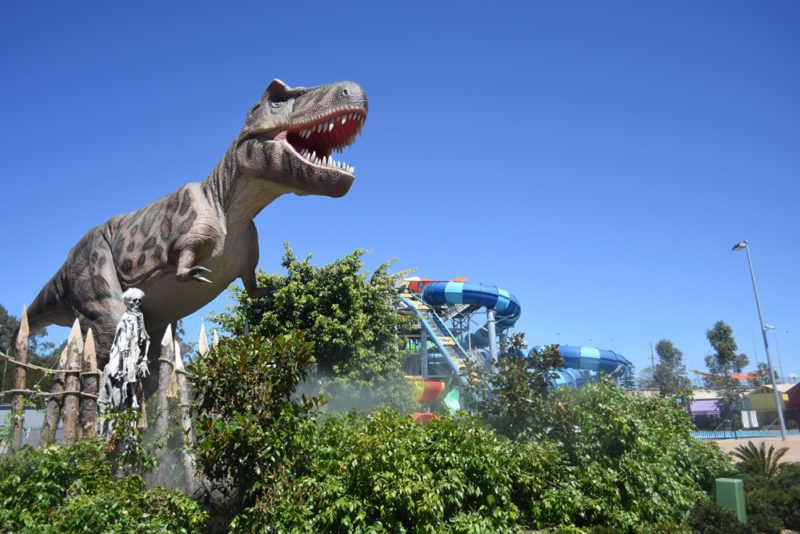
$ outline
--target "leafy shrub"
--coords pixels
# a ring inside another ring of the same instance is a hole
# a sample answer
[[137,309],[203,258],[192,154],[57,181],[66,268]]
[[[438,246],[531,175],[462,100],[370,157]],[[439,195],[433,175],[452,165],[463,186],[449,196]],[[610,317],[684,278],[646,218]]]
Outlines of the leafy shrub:
[[753,472],[746,472],[742,475],[745,491],[745,499],[748,517],[748,522],[760,531],[767,532],[779,532],[781,528],[800,530],[800,463],[783,463],[778,467],[775,475],[771,478],[767,478],[763,473]]
[[699,534],[749,534],[754,531],[751,527],[740,522],[737,516],[730,510],[720,506],[714,502],[706,499],[701,499],[695,505],[687,521],[687,525]]
[[[714,478],[732,473],[728,456],[720,451],[716,445],[699,442],[691,434],[693,427],[689,414],[676,401],[630,395],[610,382],[597,382],[580,389],[568,388],[550,392],[538,406],[539,414],[520,413],[519,417],[536,425],[524,434],[526,438],[540,443],[553,442],[565,456],[567,465],[575,474],[576,489],[584,496],[581,509],[573,519],[577,526],[604,525],[618,531],[665,523],[678,524],[686,513],[711,490]],[[518,403],[520,411],[525,410],[525,403]]]
[[523,435],[531,435],[541,425],[542,415],[546,409],[546,401],[552,391],[552,384],[557,376],[556,370],[563,365],[563,359],[558,352],[557,346],[547,346],[532,358],[521,357],[525,334],[517,334],[512,336],[508,344],[504,346],[494,370],[479,368],[469,362],[462,374],[467,380],[466,392],[475,401],[471,409],[480,415],[482,421],[504,435],[514,438]]
[[0,528],[3,532],[32,533],[52,533],[85,531],[96,532],[195,532],[202,530],[207,515],[198,504],[176,491],[159,488],[144,492],[144,480],[136,473],[119,479],[113,476],[108,443],[99,439],[83,439],[68,447],[49,446],[38,449],[24,448],[14,455],[0,458]]
[[228,498],[236,512],[253,503],[255,498],[269,486],[276,472],[292,461],[309,414],[319,403],[321,399],[293,399],[294,388],[306,377],[306,368],[313,360],[310,343],[304,340],[302,332],[267,338],[252,336],[226,340],[192,363],[190,370],[194,373],[196,442],[194,449],[202,474],[214,483],[214,488]]
[[232,525],[232,532],[514,532],[522,526],[568,525],[581,497],[572,488],[572,474],[562,465],[559,453],[552,447],[513,442],[468,418],[446,419],[422,426],[392,410],[381,410],[361,418],[354,413],[329,418],[322,423],[301,460],[253,507],[235,519]]

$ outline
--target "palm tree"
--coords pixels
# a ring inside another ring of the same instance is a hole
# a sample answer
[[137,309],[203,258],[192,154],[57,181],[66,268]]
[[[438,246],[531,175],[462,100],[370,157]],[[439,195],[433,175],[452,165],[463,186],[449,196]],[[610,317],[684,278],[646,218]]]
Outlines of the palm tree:
[[744,445],[739,446],[730,453],[741,461],[736,464],[742,472],[749,473],[760,474],[769,479],[775,476],[781,458],[788,452],[789,448],[781,448],[776,451],[774,445],[770,445],[768,451],[763,440],[758,448],[751,441]]

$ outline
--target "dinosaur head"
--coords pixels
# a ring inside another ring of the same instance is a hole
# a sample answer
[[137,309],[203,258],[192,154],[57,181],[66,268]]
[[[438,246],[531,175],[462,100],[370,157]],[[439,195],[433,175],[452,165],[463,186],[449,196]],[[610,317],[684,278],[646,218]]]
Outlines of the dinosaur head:
[[270,84],[259,101],[249,111],[243,128],[237,139],[236,157],[238,169],[248,177],[268,180],[301,195],[312,194],[338,197],[347,193],[354,179],[354,167],[336,160],[332,153],[354,143],[367,115],[368,105],[365,93],[359,84],[347,81],[309,88],[292,88],[276,78]]

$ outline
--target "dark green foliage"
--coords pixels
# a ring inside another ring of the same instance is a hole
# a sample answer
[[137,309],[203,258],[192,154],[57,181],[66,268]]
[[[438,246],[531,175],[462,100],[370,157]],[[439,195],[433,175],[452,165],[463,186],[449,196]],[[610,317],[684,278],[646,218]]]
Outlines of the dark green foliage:
[[26,447],[15,454],[0,459],[0,531],[22,533],[103,532],[196,532],[201,531],[206,520],[206,514],[199,505],[176,491],[156,488],[145,492],[143,479],[138,475],[132,474],[119,479],[113,475],[108,443],[98,439],[82,439],[70,447],[48,446],[36,450]]
[[768,479],[762,472],[750,470],[742,474],[745,491],[745,499],[748,517],[748,523],[755,527],[759,532],[779,532],[781,528],[800,530],[800,463],[784,463],[779,465],[774,476]]
[[683,363],[683,353],[674,346],[671,341],[663,339],[656,344],[655,350],[659,357],[659,362],[656,366],[653,378],[656,385],[658,387],[660,396],[667,397],[678,395],[683,391],[689,389],[691,385],[687,375],[685,366]]
[[699,442],[692,437],[693,426],[688,412],[676,401],[632,395],[610,383],[597,382],[580,389],[562,389],[551,397],[551,422],[542,428],[539,439],[554,439],[567,456],[569,464],[581,475],[578,488],[591,498],[584,515],[586,524],[600,524],[622,529],[668,521],[676,522],[711,490],[714,478],[730,474],[729,457],[714,444]]
[[568,524],[580,496],[570,489],[572,475],[564,469],[558,452],[551,446],[515,443],[468,419],[447,419],[422,426],[394,411],[375,411],[362,418],[353,413],[329,418],[324,422],[291,476],[283,477],[272,491],[233,523],[232,532],[514,532],[527,525]]
[[500,433],[513,438],[524,434],[529,435],[541,426],[541,414],[549,408],[545,403],[552,390],[552,384],[557,376],[556,369],[563,366],[563,358],[559,355],[557,346],[549,346],[542,349],[534,357],[526,358],[520,356],[524,343],[524,334],[514,334],[500,355],[494,371],[479,368],[469,363],[462,374],[467,378],[468,385],[465,389],[474,400],[472,411],[479,414],[483,421],[490,425]]
[[393,307],[396,277],[389,274],[390,263],[382,263],[373,273],[364,272],[362,258],[366,251],[360,249],[323,267],[318,267],[310,263],[310,255],[303,261],[298,260],[287,243],[282,263],[287,275],[256,273],[259,285],[274,290],[272,297],[250,300],[242,288],[232,286],[231,295],[237,303],[228,313],[212,314],[211,319],[233,335],[243,335],[246,322],[251,333],[269,337],[298,330],[303,331],[307,340],[313,342],[315,347],[316,370],[327,376],[345,377],[353,381],[368,382],[385,380],[398,372],[400,360],[396,345],[396,335],[399,327],[407,323],[407,319],[400,316]]
[[695,505],[687,521],[688,526],[699,534],[750,534],[754,532],[753,528],[740,522],[736,515],[729,509],[719,506],[715,502],[705,499],[701,499]]
[[715,352],[705,358],[706,364],[711,374],[718,375],[718,378],[705,378],[708,387],[720,390],[722,398],[721,405],[731,407],[740,405],[743,389],[741,383],[737,380],[730,377],[731,373],[740,373],[750,363],[747,355],[743,353],[737,353],[738,347],[732,334],[732,328],[723,321],[717,321],[712,328],[706,332],[707,337]]
[[[66,345],[66,339],[57,349],[52,342],[44,342],[43,338],[48,334],[44,328],[29,334],[29,346],[28,363],[49,369],[53,368],[58,361],[60,355]],[[9,314],[4,306],[0,303],[0,352],[9,355],[16,349],[12,346],[15,340],[15,336],[20,324],[19,318]],[[0,360],[0,391],[14,389],[15,365],[4,358]],[[28,369],[27,374],[27,386],[37,384],[42,391],[50,391],[54,377],[36,369]],[[40,407],[44,405],[44,397],[33,397],[31,401],[33,406]],[[4,402],[10,401],[10,397],[5,397]]]
[[139,415],[138,411],[132,408],[125,411],[111,410],[101,417],[101,422],[108,421],[110,429],[107,448],[107,457],[112,467],[114,474],[119,476],[138,473],[150,472],[157,464],[157,459],[151,450],[151,446],[143,443],[142,436],[136,425]]
[[195,453],[203,475],[214,482],[215,488],[229,498],[235,512],[253,503],[255,498],[268,487],[276,473],[292,462],[302,435],[306,416],[320,403],[318,398],[297,400],[292,398],[295,388],[306,376],[306,369],[313,361],[310,342],[306,342],[301,332],[266,338],[255,335],[226,340],[192,363],[190,370],[194,373],[195,403],[193,407],[196,431]]

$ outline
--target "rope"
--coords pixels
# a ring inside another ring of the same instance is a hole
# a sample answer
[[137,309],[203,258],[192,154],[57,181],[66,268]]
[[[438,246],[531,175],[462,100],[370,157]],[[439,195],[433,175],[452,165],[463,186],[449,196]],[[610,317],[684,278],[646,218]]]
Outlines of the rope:
[[[48,373],[81,373],[81,369],[52,369],[43,367],[28,363],[21,362],[10,356],[0,352],[0,357],[4,358],[18,365],[29,369],[33,369],[42,371]],[[93,372],[99,373],[99,371],[88,371]]]
[[72,394],[90,398],[98,399],[98,395],[80,391],[74,391],[74,390],[58,392],[41,392],[25,389],[13,389],[0,392],[0,395],[12,394],[17,393],[28,395],[44,397],[54,397]]

